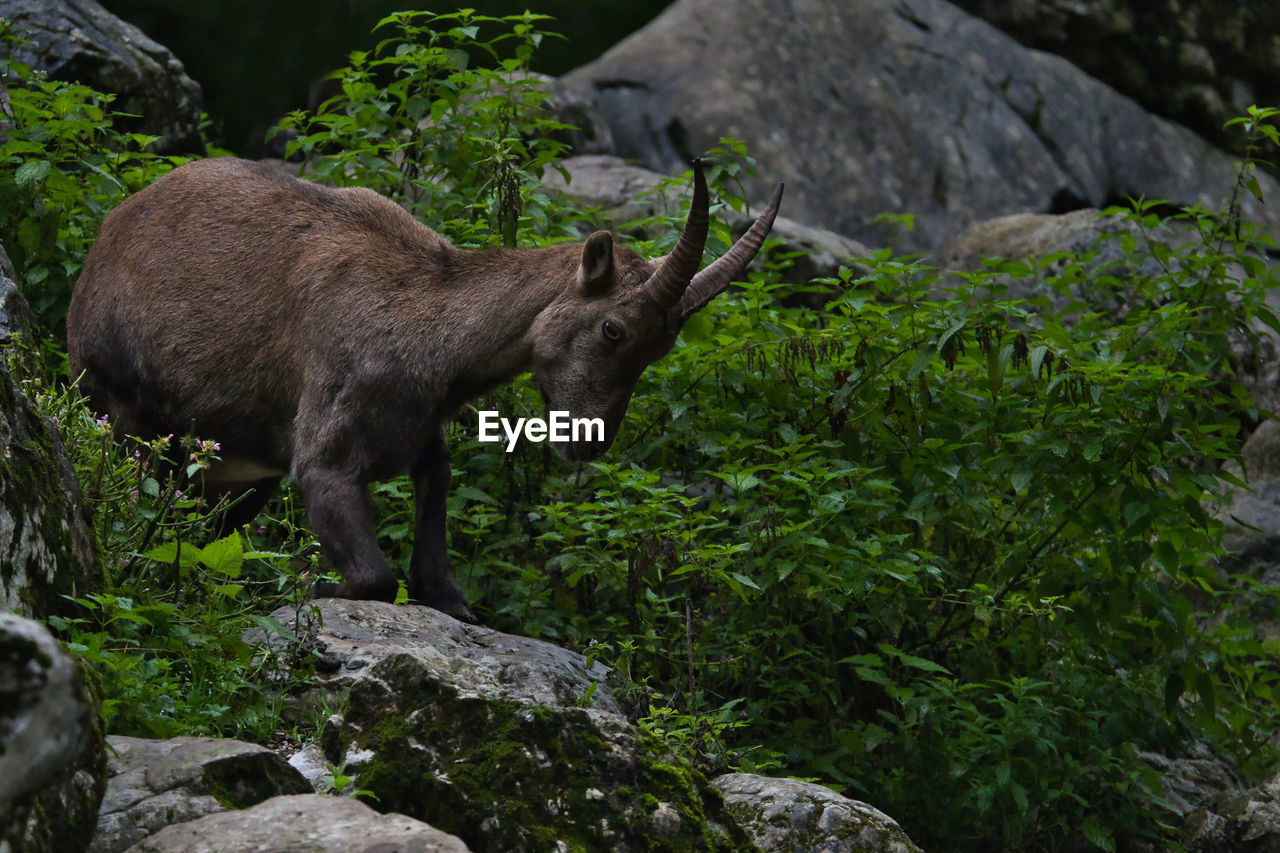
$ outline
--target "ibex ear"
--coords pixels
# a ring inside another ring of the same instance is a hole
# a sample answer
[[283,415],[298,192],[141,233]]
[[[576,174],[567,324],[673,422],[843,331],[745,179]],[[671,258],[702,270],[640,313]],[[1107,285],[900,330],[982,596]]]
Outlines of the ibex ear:
[[612,235],[607,231],[599,231],[591,234],[584,245],[581,260],[577,275],[577,283],[583,294],[592,295],[606,292],[612,288],[615,281]]

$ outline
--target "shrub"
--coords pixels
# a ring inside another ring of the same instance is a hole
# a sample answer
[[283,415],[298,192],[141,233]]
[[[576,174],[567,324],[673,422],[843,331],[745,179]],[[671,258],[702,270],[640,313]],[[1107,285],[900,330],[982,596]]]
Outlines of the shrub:
[[84,85],[50,80],[13,58],[13,49],[21,41],[12,22],[0,18],[0,84],[7,89],[11,118],[0,114],[0,239],[20,273],[19,282],[42,330],[64,340],[63,323],[72,288],[103,215],[131,193],[149,183],[183,160],[156,156],[146,149],[156,138],[136,133],[121,133],[112,128],[110,105],[115,96],[99,93]]

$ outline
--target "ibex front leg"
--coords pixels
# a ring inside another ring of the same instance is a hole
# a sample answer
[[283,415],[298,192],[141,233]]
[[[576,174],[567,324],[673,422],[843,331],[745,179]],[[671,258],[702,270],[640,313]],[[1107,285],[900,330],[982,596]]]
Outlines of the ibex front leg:
[[445,535],[447,498],[451,479],[449,457],[442,430],[437,430],[432,435],[422,453],[411,469],[415,492],[415,539],[410,569],[409,588],[410,598],[468,623],[478,624],[450,570]]
[[306,502],[310,523],[322,546],[343,579],[341,584],[325,584],[316,588],[319,595],[393,602],[399,587],[394,574],[378,548],[370,502],[365,484],[345,470],[304,463],[295,465],[294,475]]

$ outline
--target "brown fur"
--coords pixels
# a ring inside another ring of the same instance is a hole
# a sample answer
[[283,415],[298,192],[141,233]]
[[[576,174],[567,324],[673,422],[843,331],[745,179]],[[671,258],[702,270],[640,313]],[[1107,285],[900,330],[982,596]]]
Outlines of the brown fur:
[[[218,496],[251,493],[234,520],[249,521],[285,472],[292,474],[306,498],[312,526],[344,580],[333,594],[391,600],[398,584],[378,549],[366,485],[409,469],[417,497],[417,536],[410,574],[411,596],[464,620],[474,620],[448,568],[444,539],[444,509],[450,471],[441,429],[463,403],[526,370],[534,371],[549,408],[606,421],[606,440],[556,446],[569,459],[592,459],[609,448],[642,369],[672,347],[679,325],[642,285],[657,268],[599,231],[585,243],[526,250],[466,250],[455,247],[390,201],[367,189],[334,189],[294,179],[265,165],[232,159],[207,159],[183,166],[127,200],[107,217],[77,285],[68,316],[70,362],[92,404],[113,416],[118,433],[141,436],[190,432],[220,441],[224,463],[210,472],[207,487]],[[625,334],[621,342],[608,341],[600,333],[605,319]]]

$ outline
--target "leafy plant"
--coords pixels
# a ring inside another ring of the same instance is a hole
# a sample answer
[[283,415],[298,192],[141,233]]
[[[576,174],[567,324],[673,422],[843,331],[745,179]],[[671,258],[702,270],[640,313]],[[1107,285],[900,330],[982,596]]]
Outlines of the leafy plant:
[[[38,390],[37,380],[27,381],[42,412],[60,427],[91,511],[102,579],[101,590],[77,599],[82,616],[49,619],[71,647],[94,668],[102,682],[107,723],[112,732],[161,737],[185,733],[275,738],[284,702],[265,677],[275,663],[245,643],[240,635],[254,627],[288,635],[288,630],[266,615],[282,603],[304,608],[307,585],[299,576],[295,554],[253,549],[240,531],[214,538],[214,515],[199,497],[187,493],[193,480],[216,459],[217,442],[192,438],[116,441],[106,417],[94,417],[73,385],[56,392]],[[313,550],[310,538],[302,538],[301,550]]]
[[[544,83],[526,69],[534,50],[550,34],[539,28],[548,16],[529,13],[493,18],[464,9],[455,13],[397,12],[381,20],[375,29],[395,32],[370,51],[352,52],[349,65],[329,75],[342,89],[313,115],[296,111],[280,127],[298,135],[287,146],[288,155],[302,155],[309,175],[334,184],[366,186],[385,194],[460,243],[488,245],[493,239],[514,247],[520,230],[553,228],[561,216],[538,186],[543,170],[554,166],[566,147],[555,135],[568,127],[555,119],[546,106],[550,96]],[[476,56],[491,61],[491,66],[473,64]],[[502,30],[486,39],[479,34],[495,28]]]
[[142,134],[117,132],[112,126],[111,97],[83,85],[50,80],[13,58],[14,47],[26,41],[18,36],[13,22],[0,18],[0,82],[7,90],[11,116],[0,116],[0,239],[20,273],[19,282],[42,330],[61,340],[63,321],[74,283],[103,216],[132,192],[143,187],[182,159],[158,157],[146,149],[156,139]]

